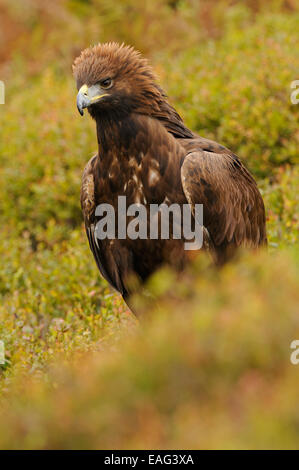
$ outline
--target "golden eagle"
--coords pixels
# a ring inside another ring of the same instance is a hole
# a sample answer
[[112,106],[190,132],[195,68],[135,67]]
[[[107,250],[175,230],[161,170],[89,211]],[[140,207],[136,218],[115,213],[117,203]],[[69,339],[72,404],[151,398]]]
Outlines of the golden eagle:
[[95,232],[99,218],[96,214],[97,206],[104,203],[113,206],[118,222],[118,196],[126,196],[127,205],[141,203],[148,207],[152,204],[187,204],[193,209],[196,204],[203,204],[203,246],[210,251],[216,264],[221,264],[230,258],[239,246],[256,247],[266,244],[265,213],[263,201],[253,178],[236,155],[222,145],[199,136],[187,128],[180,116],[169,103],[166,95],[158,84],[152,69],[145,58],[131,47],[114,43],[104,43],[84,50],[74,63],[73,69],[78,89],[77,106],[81,116],[85,107],[96,122],[98,153],[87,163],[83,175],[81,194],[81,202],[89,245],[101,274],[127,301],[131,291],[130,277],[134,275],[143,283],[157,268],[166,263],[181,269],[189,259],[188,251],[184,250],[184,240],[173,237],[169,239],[156,238],[132,239],[127,236],[113,239],[98,239]]

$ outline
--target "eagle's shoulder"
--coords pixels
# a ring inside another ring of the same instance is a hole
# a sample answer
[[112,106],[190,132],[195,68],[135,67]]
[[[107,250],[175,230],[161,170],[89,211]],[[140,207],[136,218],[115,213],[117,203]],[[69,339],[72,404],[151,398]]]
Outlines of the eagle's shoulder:
[[235,156],[231,150],[215,141],[202,137],[198,135],[194,135],[193,139],[180,139],[180,143],[184,148],[187,154],[189,153],[200,150],[218,154],[224,154],[228,155]]

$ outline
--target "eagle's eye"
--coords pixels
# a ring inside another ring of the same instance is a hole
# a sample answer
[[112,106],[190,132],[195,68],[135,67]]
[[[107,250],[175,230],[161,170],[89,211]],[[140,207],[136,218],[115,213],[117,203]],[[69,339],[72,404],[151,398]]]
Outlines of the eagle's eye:
[[99,83],[101,87],[101,88],[106,89],[107,89],[111,88],[113,84],[113,80],[111,78],[107,78],[103,80],[99,82]]

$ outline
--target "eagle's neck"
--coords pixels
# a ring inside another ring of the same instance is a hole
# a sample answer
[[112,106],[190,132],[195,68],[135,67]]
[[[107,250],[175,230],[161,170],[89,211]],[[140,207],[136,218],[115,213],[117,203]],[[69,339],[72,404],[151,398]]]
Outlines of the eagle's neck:
[[103,113],[95,117],[96,122],[97,136],[99,150],[99,154],[106,153],[112,150],[121,150],[124,154],[128,151],[132,141],[136,139],[136,135],[143,132],[143,141],[146,137],[146,129],[143,129],[141,117],[146,117],[158,120],[161,125],[171,134],[176,138],[194,138],[194,134],[186,126],[176,111],[169,105],[167,101],[163,101],[158,108],[147,109],[143,108],[137,109],[133,112],[129,114],[121,113]]
[[161,122],[168,132],[172,134],[175,138],[194,138],[194,134],[184,123],[182,119],[175,109],[169,104],[165,96],[163,94],[162,99],[157,102],[158,106],[152,108],[151,112],[151,116],[157,119]]
[[167,131],[177,138],[193,138],[194,136],[191,130],[187,128],[179,114],[169,103],[167,99],[167,96],[161,88],[157,84],[148,91],[144,90],[142,97],[139,101],[139,105],[136,111],[140,114],[147,115],[160,121]]
[[121,115],[111,115],[107,114],[96,117],[96,125],[98,145],[98,155],[102,157],[109,156],[110,153],[117,153],[119,156],[124,155],[124,156],[129,155],[132,144],[136,137],[137,133],[141,131],[141,127],[136,118],[136,115],[132,114],[123,116]]

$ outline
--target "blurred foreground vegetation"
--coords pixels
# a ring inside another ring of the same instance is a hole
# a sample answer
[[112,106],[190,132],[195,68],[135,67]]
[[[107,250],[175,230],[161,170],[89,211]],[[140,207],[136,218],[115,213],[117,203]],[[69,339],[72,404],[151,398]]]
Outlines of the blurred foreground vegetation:
[[[299,368],[290,363],[290,343],[299,337],[298,260],[298,185],[299,106],[291,105],[290,83],[297,79],[299,6],[296,1],[175,1],[157,0],[138,4],[132,0],[109,2],[103,0],[50,2],[2,0],[0,4],[0,78],[6,85],[6,104],[0,107],[0,198],[1,202],[0,253],[0,340],[5,341],[6,363],[0,366],[0,448],[298,448],[299,436],[298,378]],[[83,167],[96,148],[95,128],[91,120],[78,116],[75,104],[76,91],[71,72],[72,59],[88,44],[107,40],[124,41],[137,47],[150,58],[172,102],[192,129],[229,147],[240,156],[257,178],[266,204],[269,242],[269,253],[242,254],[236,262],[216,273],[202,256],[179,281],[168,271],[161,272],[151,280],[149,288],[160,300],[156,304],[135,298],[144,319],[140,327],[119,298],[98,275],[83,229],[79,200],[80,179]]]

